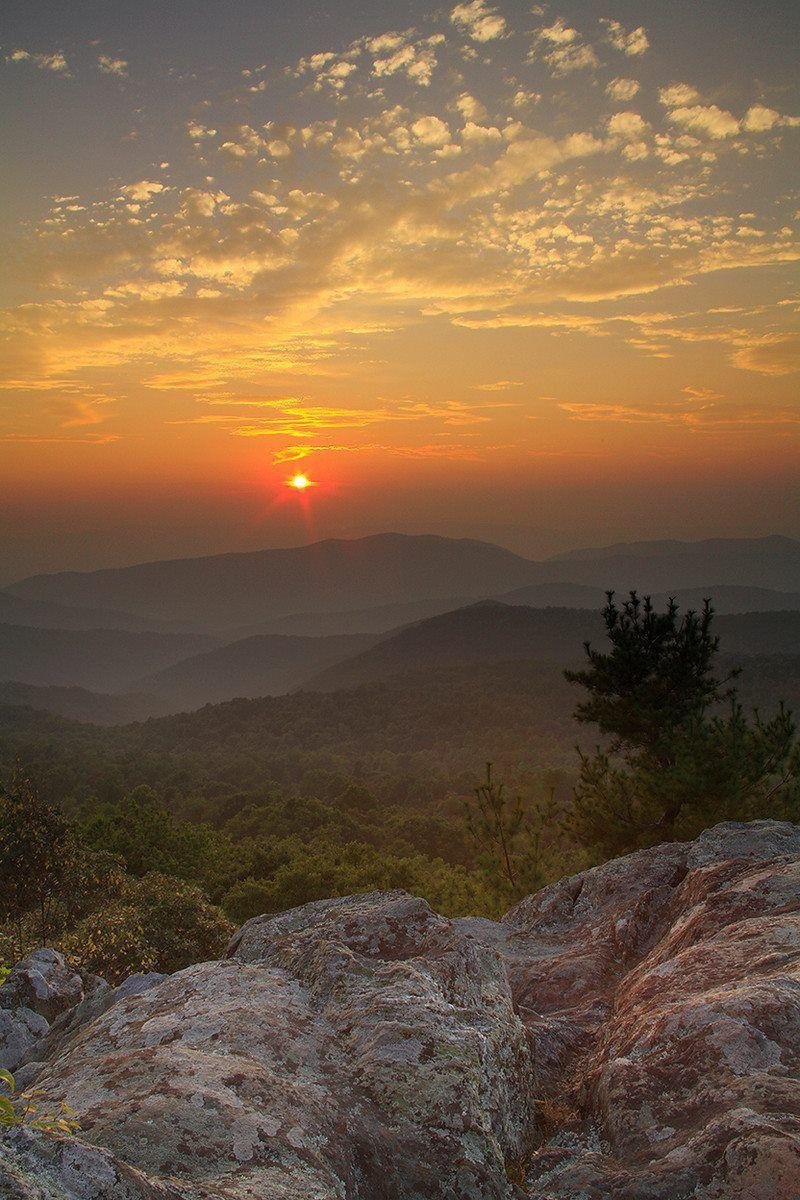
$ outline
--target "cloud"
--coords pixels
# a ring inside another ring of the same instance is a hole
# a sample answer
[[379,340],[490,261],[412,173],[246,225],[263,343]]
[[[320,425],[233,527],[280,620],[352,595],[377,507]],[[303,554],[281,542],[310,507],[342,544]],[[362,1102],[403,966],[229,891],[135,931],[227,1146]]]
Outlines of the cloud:
[[[783,376],[800,371],[800,333],[790,332],[786,333],[771,333],[752,338],[733,353],[731,361],[738,368],[770,376]],[[797,417],[800,419],[800,409]]]
[[669,108],[692,105],[700,99],[699,94],[695,88],[685,83],[678,83],[659,90],[659,99],[661,104]]
[[605,26],[607,41],[617,50],[629,56],[639,56],[646,52],[650,44],[644,27],[640,26],[628,31],[616,20],[605,19],[601,18],[601,24]]
[[41,70],[45,70],[64,75],[69,75],[69,66],[65,56],[61,51],[46,53],[33,53],[20,48],[11,52],[6,58],[6,62],[15,63],[28,62]]
[[411,126],[411,131],[417,141],[426,146],[437,147],[442,147],[450,142],[450,131],[446,123],[436,116],[430,115],[418,118]]
[[578,37],[577,31],[573,28],[567,26],[562,18],[557,18],[555,22],[550,26],[541,28],[538,34],[539,38],[557,45],[564,45],[574,43]]
[[607,127],[610,134],[628,141],[634,141],[640,139],[649,127],[640,114],[630,111],[622,111],[611,116],[607,122]]
[[502,36],[506,30],[506,21],[496,8],[489,5],[483,0],[470,0],[470,2],[457,5],[451,10],[450,17],[451,22],[464,31],[471,39],[480,43],[485,43]]
[[133,201],[149,201],[154,196],[165,191],[165,185],[158,181],[148,180],[142,180],[128,185],[123,186],[120,190],[121,195]]
[[475,390],[490,392],[497,392],[509,390],[509,389],[524,386],[523,381],[503,380],[498,381],[473,385]]
[[726,138],[734,135],[740,131],[740,123],[731,113],[721,109],[715,105],[693,105],[670,109],[669,116],[672,121],[688,129],[703,133],[714,139]]
[[800,126],[800,117],[784,116],[772,109],[760,104],[756,104],[748,109],[742,122],[743,128],[749,132],[767,132],[781,126],[795,127]]
[[613,100],[619,102],[626,102],[633,98],[640,90],[640,85],[638,81],[621,77],[617,77],[608,83],[605,90],[607,95]]
[[126,60],[119,58],[115,58],[105,55],[98,56],[98,67],[101,72],[108,75],[112,75],[123,78],[128,76],[129,64]]
[[595,68],[599,66],[599,61],[592,47],[588,45],[577,45],[558,46],[544,56],[555,77],[561,77],[576,71]]
[[404,44],[386,57],[376,59],[373,63],[372,74],[379,78],[397,75],[403,75],[416,84],[426,87],[430,85],[437,62],[434,46],[439,44],[439,39],[429,39],[416,43]]

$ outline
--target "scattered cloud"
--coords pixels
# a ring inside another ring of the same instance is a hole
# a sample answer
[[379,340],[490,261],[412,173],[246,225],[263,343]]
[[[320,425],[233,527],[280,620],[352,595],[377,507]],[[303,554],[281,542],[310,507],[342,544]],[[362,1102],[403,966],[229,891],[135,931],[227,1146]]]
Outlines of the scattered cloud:
[[450,17],[453,24],[460,28],[474,41],[484,43],[500,37],[506,32],[506,20],[497,9],[481,0],[470,0],[470,2],[457,5],[451,10]]
[[21,48],[17,48],[7,55],[5,61],[11,63],[29,63],[41,70],[44,70],[67,76],[69,72],[69,65],[64,54],[60,51],[41,53],[31,52]]
[[627,31],[620,22],[610,19],[601,19],[601,24],[605,27],[607,41],[617,50],[629,56],[639,56],[645,53],[649,47],[649,40],[643,25]]
[[638,81],[622,77],[618,77],[611,80],[606,86],[605,92],[612,100],[623,103],[629,101],[640,92],[640,85]]
[[105,55],[98,56],[98,68],[102,73],[123,78],[127,77],[129,70],[129,63],[125,60],[121,58],[115,58]]

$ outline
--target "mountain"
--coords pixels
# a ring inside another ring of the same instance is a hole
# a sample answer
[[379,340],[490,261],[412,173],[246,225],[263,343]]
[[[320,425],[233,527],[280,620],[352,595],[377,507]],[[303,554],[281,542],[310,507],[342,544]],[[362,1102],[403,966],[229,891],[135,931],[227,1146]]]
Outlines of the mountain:
[[323,613],[308,612],[292,614],[270,622],[265,629],[262,624],[237,631],[241,637],[265,633],[316,637],[347,633],[377,635],[395,630],[401,626],[468,605],[473,598],[461,597],[440,598]]
[[137,686],[143,691],[160,699],[162,711],[168,701],[171,712],[239,697],[253,697],[279,694],[297,688],[324,668],[366,648],[375,641],[371,636],[296,637],[275,635],[260,635],[234,642],[188,658],[139,680]]
[[540,564],[549,581],[567,581],[626,591],[633,587],[643,591],[670,593],[682,589],[707,587],[710,579],[718,585],[747,585],[779,590],[800,591],[800,541],[780,536],[749,539],[715,539],[693,542],[647,542],[567,552]]
[[[588,640],[600,645],[604,640],[604,626],[598,611],[557,608],[539,609],[487,601],[427,619],[400,630],[361,654],[336,664],[314,677],[308,686],[314,690],[338,690],[423,669],[434,671],[457,663],[523,660],[567,666],[581,660],[583,643]],[[716,618],[715,631],[719,634],[722,652],[728,655],[791,655],[800,652],[800,611],[783,612],[728,614]]]
[[297,612],[323,612],[457,596],[475,598],[535,581],[538,566],[502,548],[473,540],[387,534],[352,540],[331,540],[291,549],[278,549],[151,563],[119,569],[34,576],[8,588],[16,596],[77,606],[102,606],[128,611],[149,619],[183,621],[228,630]]
[[326,691],[347,688],[423,669],[435,671],[465,662],[527,660],[568,664],[580,659],[582,643],[588,638],[599,639],[602,635],[602,621],[598,613],[568,609],[536,609],[487,601],[438,615],[400,630],[369,650],[329,668],[314,678],[309,685],[310,689]]
[[129,613],[91,608],[75,608],[51,601],[18,596],[7,590],[0,590],[0,623],[40,628],[89,630],[94,629],[112,629],[166,632],[154,627],[155,623]]
[[[800,592],[788,592],[754,586],[723,584],[715,584],[693,588],[677,588],[671,592],[653,593],[653,599],[658,607],[664,607],[671,596],[683,610],[690,608],[698,610],[707,597],[711,600],[717,614],[800,610]],[[559,607],[599,609],[606,603],[606,589],[582,584],[555,583],[530,585],[500,595],[495,598],[504,603],[538,607]],[[626,593],[618,593],[618,598],[623,597]]]
[[30,627],[0,624],[0,679],[36,685],[78,686],[100,691],[120,691],[132,686],[143,672],[154,671],[214,645],[215,639],[202,635],[168,634],[100,629],[88,630],[39,629]]
[[165,714],[171,710],[154,697],[132,694],[122,696],[95,692],[79,687],[39,686],[14,682],[0,682],[0,706],[17,706],[49,713],[75,721],[98,725],[119,725],[142,720],[152,716]]

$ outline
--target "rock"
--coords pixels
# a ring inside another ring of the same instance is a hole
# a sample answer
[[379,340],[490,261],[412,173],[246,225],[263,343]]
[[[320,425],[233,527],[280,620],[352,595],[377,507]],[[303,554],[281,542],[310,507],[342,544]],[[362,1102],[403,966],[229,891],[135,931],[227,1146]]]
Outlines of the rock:
[[37,1013],[25,1006],[12,1010],[0,1009],[0,1067],[13,1072],[35,1044],[49,1030],[48,1022]]
[[162,1200],[701,1200],[797,1200],[800,1171],[800,828],[774,822],[719,825],[691,843],[658,846],[562,881],[523,901],[501,922],[437,917],[424,902],[399,892],[324,901],[249,922],[235,935],[224,959],[190,968],[164,979],[96,991],[63,1016],[30,1055],[41,1108],[53,1111],[66,1099],[82,1122],[79,1136],[60,1139],[17,1128],[0,1140],[0,1195],[35,1200]]
[[39,949],[15,966],[0,990],[0,1009],[13,1009],[24,1007],[32,1010],[51,1022],[61,1013],[75,1006],[84,996],[84,982],[80,975],[67,966],[64,956],[52,949]]

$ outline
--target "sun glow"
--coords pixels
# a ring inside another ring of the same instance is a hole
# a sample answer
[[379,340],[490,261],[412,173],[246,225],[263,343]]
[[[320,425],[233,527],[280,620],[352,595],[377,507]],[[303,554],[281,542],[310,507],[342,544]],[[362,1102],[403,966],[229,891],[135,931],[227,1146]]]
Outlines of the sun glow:
[[313,485],[311,480],[304,474],[296,474],[288,480],[288,485],[293,488],[299,491],[303,491]]

